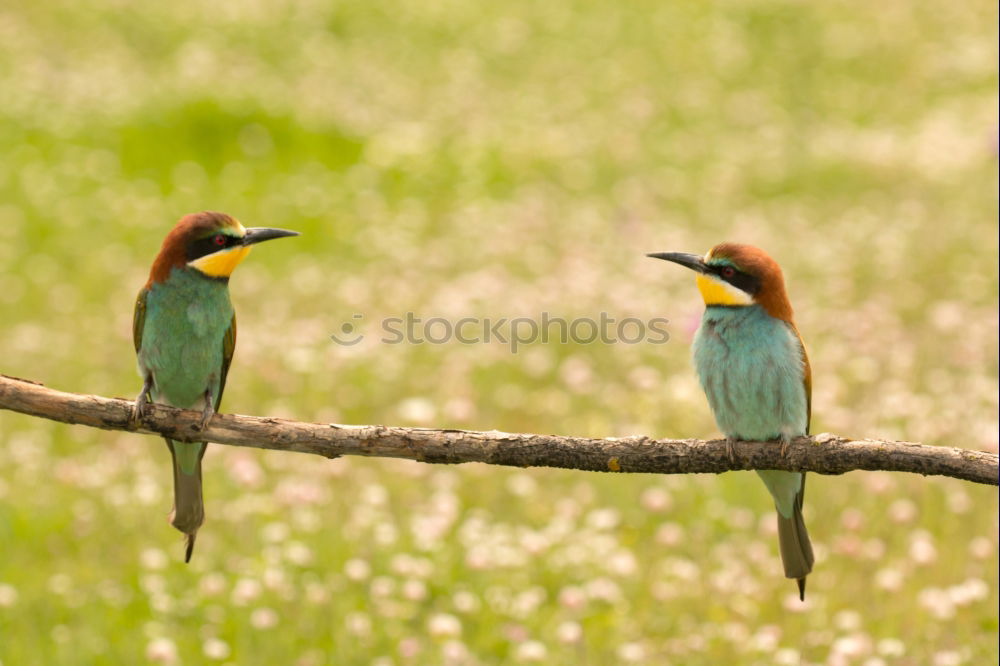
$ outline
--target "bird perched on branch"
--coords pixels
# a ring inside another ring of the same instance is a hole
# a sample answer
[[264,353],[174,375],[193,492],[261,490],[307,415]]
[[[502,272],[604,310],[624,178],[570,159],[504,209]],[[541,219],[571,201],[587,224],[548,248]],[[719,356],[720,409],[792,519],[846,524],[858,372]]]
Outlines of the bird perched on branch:
[[[656,253],[647,256],[677,263],[695,271],[697,285],[707,306],[692,346],[697,372],[718,426],[727,438],[727,454],[734,459],[734,441],[780,441],[784,456],[790,440],[808,434],[811,411],[811,371],[806,351],[794,321],[780,266],[762,250],[748,245],[722,242],[703,256],[678,252]],[[772,495],[777,512],[780,551],[786,577],[796,579],[802,601],[805,593],[806,577],[812,570],[814,556],[802,514],[805,473],[770,470],[757,471]]]
[[[184,216],[167,235],[154,262],[147,282],[138,295],[134,310],[133,335],[143,387],[135,402],[132,421],[140,421],[149,401],[186,409],[202,409],[201,429],[205,428],[218,408],[235,347],[236,321],[228,290],[229,276],[256,243],[283,237],[298,236],[298,232],[268,228],[246,228],[232,217],[218,212],[202,212]],[[197,532],[204,520],[201,463],[207,445],[203,442],[182,442],[165,438],[172,455],[175,499],[169,522],[186,536],[185,562],[190,560]]]

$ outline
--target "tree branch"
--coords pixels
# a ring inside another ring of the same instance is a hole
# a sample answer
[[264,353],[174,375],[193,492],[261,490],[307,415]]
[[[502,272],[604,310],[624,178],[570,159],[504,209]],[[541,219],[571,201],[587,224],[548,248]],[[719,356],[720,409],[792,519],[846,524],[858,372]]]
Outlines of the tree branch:
[[[717,473],[735,470],[766,469],[813,472],[834,475],[856,470],[882,470],[946,476],[989,485],[1000,485],[997,454],[971,450],[883,440],[857,440],[826,434],[796,439],[783,458],[776,443],[744,442],[737,444],[735,462],[728,459],[724,440],[680,440],[639,437],[598,439],[545,435],[379,426],[358,426],[307,423],[275,418],[217,414],[203,433],[198,430],[202,412],[151,405],[149,413],[135,432],[162,435],[181,441],[208,441],[222,444],[315,454],[330,458],[346,455],[401,458],[443,464],[475,462],[518,467],[552,467],[592,471],[672,474]],[[34,382],[0,375],[0,408],[61,422],[114,430],[132,430],[129,424],[132,401],[56,391]]]

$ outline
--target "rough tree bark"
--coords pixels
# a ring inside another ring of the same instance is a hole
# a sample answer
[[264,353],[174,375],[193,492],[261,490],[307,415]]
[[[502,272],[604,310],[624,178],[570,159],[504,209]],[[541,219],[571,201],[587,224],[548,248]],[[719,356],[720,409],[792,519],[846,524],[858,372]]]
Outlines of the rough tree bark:
[[[735,461],[728,458],[724,440],[660,439],[641,437],[597,439],[546,435],[440,429],[307,423],[275,418],[217,414],[203,432],[198,429],[202,413],[153,405],[135,433],[166,435],[174,439],[316,454],[329,458],[347,455],[402,458],[425,462],[449,464],[475,462],[520,467],[552,467],[592,471],[671,474],[718,473],[736,470],[775,469],[835,475],[855,470],[881,470],[947,476],[983,484],[1000,485],[997,453],[883,440],[858,440],[827,434],[795,439],[784,458],[775,442],[738,442]],[[70,424],[78,424],[110,430],[133,430],[129,423],[132,401],[56,391],[34,382],[0,375],[0,408]]]

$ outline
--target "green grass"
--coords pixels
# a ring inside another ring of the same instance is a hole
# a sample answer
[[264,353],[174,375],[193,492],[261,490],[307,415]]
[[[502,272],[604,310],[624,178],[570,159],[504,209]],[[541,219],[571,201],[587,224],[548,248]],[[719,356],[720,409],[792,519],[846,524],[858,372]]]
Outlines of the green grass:
[[[0,371],[71,391],[133,397],[139,388],[130,337],[132,302],[166,231],[182,213],[216,208],[251,224],[298,229],[303,237],[257,250],[231,281],[241,334],[222,409],[322,421],[440,426],[585,435],[716,436],[715,426],[689,363],[689,342],[701,308],[690,275],[642,256],[661,249],[702,252],[723,239],[762,245],[782,264],[814,367],[813,430],[997,450],[997,9],[995,3],[734,2],[356,3],[75,3],[5,3],[0,17]],[[0,421],[0,663],[41,663],[482,664],[537,662],[551,664],[978,664],[998,662],[997,490],[949,480],[877,473],[810,478],[806,514],[818,557],[805,606],[781,576],[769,499],[754,475],[655,477],[346,459],[333,462],[212,445],[204,462],[207,518],[191,565],[183,565],[181,538],[165,521],[171,500],[169,456],[155,438],[67,427],[3,412]],[[513,355],[504,344],[379,345],[383,317],[597,317],[603,310],[615,317],[667,317],[667,345],[533,344]],[[339,347],[328,338],[357,313],[366,338],[358,347]]]

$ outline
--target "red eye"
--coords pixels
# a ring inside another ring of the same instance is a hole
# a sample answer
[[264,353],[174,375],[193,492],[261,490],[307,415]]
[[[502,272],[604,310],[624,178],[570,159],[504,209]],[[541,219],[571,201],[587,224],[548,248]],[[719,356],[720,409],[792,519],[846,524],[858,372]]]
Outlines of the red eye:
[[727,266],[722,269],[721,273],[723,277],[730,278],[734,276],[736,272],[734,268]]
[[225,246],[226,242],[225,236],[221,234],[218,234],[213,237],[213,243],[217,246]]

